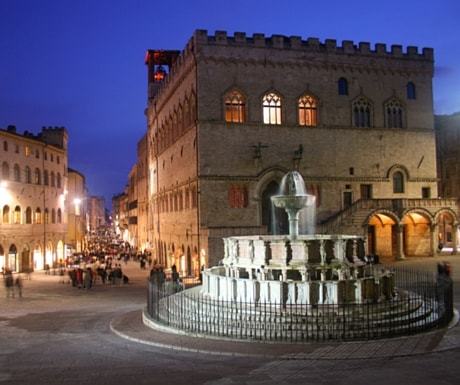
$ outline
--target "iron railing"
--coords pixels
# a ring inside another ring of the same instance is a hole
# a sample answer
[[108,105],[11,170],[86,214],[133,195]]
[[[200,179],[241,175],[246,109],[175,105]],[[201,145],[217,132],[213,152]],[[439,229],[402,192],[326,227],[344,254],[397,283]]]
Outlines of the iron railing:
[[279,304],[259,302],[246,302],[211,299],[201,294],[198,287],[186,289],[200,284],[197,279],[184,279],[179,282],[165,281],[161,283],[155,280],[150,281],[148,287],[147,312],[150,318],[157,323],[196,335],[208,335],[234,339],[248,339],[266,341],[278,341],[299,342],[333,340],[356,340],[384,338],[412,334],[439,327],[445,327],[453,317],[453,291],[451,278],[444,276],[437,277],[433,274],[408,269],[391,267],[394,273],[397,288],[394,300],[359,303],[325,304],[319,305]]

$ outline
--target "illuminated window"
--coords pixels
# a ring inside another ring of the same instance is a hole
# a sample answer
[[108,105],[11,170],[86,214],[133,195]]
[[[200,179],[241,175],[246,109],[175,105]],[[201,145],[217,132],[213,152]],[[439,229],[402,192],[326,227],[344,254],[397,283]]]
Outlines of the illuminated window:
[[25,220],[26,224],[31,224],[32,222],[32,211],[30,207],[27,207],[26,211]]
[[36,167],[34,174],[34,183],[38,185],[42,184],[41,183],[41,174],[39,169],[37,168]]
[[314,127],[317,125],[317,102],[315,98],[309,95],[304,95],[299,99],[298,104],[298,111],[299,125],[303,126],[307,126]]
[[57,223],[60,223],[58,224],[62,223],[62,213],[60,208],[58,208],[57,213]]
[[268,124],[279,125],[281,124],[281,100],[280,96],[274,93],[267,93],[263,98],[263,120],[264,124]]
[[415,100],[416,98],[416,88],[414,83],[412,82],[408,82],[406,87],[407,95],[407,99]]
[[21,222],[21,210],[19,206],[16,206],[14,212],[13,223],[16,224],[20,224]]
[[44,213],[44,222],[45,224],[49,224],[49,212],[48,208],[45,208]]
[[40,208],[38,208],[35,210],[34,223],[37,224],[41,224],[42,222],[42,217]]
[[25,182],[30,184],[31,182],[32,184],[32,177],[30,168],[27,165],[25,168]]
[[27,144],[24,148],[25,156],[28,157],[30,156],[31,151],[29,146]]
[[353,114],[353,123],[354,127],[371,127],[372,121],[372,105],[369,100],[361,96],[353,102],[352,108]]
[[6,206],[3,206],[3,214],[2,216],[3,224],[9,224],[10,222],[10,209],[8,205],[4,205]]
[[10,174],[9,165],[7,162],[3,162],[2,165],[2,178],[4,179],[8,179],[10,178]]
[[404,176],[402,172],[400,171],[396,171],[393,175],[393,193],[404,193]]
[[384,107],[385,111],[385,126],[388,128],[403,128],[404,121],[403,119],[404,109],[402,105],[398,100],[394,98],[387,102]]
[[44,170],[43,175],[43,179],[44,185],[48,186],[49,184],[49,175],[47,170]]
[[20,168],[18,164],[15,164],[14,167],[14,179],[16,182],[20,182],[21,178]]
[[225,96],[225,122],[242,123],[245,121],[245,99],[242,94],[237,91],[233,91]]
[[348,83],[347,79],[342,77],[338,81],[338,94],[341,95],[348,95]]

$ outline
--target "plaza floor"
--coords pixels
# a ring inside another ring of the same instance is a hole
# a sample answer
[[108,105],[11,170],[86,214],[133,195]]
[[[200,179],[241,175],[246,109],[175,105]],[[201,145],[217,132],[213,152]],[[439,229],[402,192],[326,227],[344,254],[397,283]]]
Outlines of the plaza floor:
[[[0,383],[13,384],[191,384],[387,384],[391,383],[412,384],[455,384],[460,376],[460,326],[455,327],[446,332],[434,332],[408,339],[384,340],[368,343],[328,344],[310,344],[291,352],[281,346],[274,350],[263,345],[240,344],[232,347],[220,342],[200,339],[187,341],[182,337],[160,334],[145,329],[140,321],[140,312],[145,304],[147,270],[139,270],[138,264],[131,263],[124,268],[131,281],[130,285],[112,286],[97,285],[91,290],[77,289],[66,283],[60,283],[61,277],[34,273],[30,281],[24,281],[24,298],[7,299],[3,287],[0,288]],[[434,271],[436,262],[446,259],[452,263],[456,307],[460,309],[460,255],[423,259],[409,260],[403,263],[422,269]]]

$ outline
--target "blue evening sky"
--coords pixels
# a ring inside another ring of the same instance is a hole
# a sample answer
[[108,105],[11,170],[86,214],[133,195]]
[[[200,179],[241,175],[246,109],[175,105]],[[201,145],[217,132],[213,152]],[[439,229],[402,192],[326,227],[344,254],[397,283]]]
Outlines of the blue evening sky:
[[232,34],[236,32],[294,35],[342,40],[366,41],[376,43],[411,45],[435,48],[434,100],[436,113],[443,114],[460,111],[460,0],[390,0],[384,1],[354,0],[304,1],[203,0],[175,1],[128,0],[0,0],[0,128],[14,123],[20,132],[27,130],[37,133],[42,126],[66,126],[70,135],[69,166],[85,173],[91,195],[105,195],[108,207],[111,196],[123,190],[128,173],[136,158],[136,144],[146,129],[144,110],[146,103],[146,69],[143,62],[146,48],[182,49],[195,29],[225,30]]

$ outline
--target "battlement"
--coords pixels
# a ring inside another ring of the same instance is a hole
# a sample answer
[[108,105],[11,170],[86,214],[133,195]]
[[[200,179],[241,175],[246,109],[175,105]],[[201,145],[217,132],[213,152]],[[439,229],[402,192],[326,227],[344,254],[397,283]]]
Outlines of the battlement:
[[216,31],[214,35],[209,35],[207,30],[196,30],[193,37],[196,46],[202,45],[241,46],[264,48],[286,49],[328,53],[367,55],[374,55],[382,57],[386,57],[433,60],[433,48],[423,48],[419,53],[419,48],[414,46],[407,46],[405,51],[401,45],[391,45],[391,49],[387,49],[387,45],[382,43],[376,43],[373,48],[369,42],[362,42],[356,43],[349,40],[343,40],[340,46],[335,39],[327,39],[323,42],[314,37],[310,37],[304,40],[299,36],[272,35],[270,38],[261,33],[255,33],[251,36],[246,36],[245,32],[235,32],[233,36],[228,35],[227,31]]

